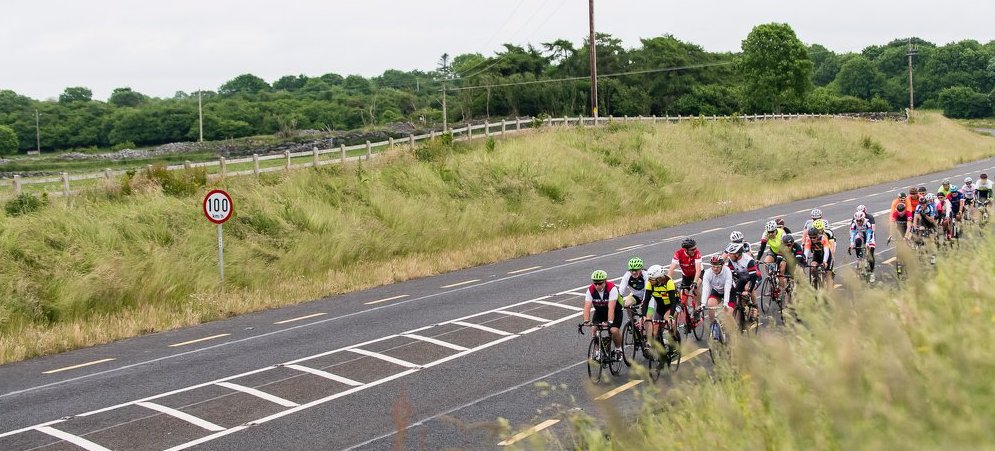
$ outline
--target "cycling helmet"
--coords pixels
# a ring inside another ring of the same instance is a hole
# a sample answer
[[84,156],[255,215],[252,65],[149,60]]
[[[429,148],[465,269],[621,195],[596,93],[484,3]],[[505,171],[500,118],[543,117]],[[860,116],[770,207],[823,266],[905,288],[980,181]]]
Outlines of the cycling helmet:
[[955,185],[951,185],[950,187],[950,191],[959,191],[959,186]]
[[723,260],[720,256],[716,255],[713,255],[710,259],[709,261],[711,266],[720,266],[723,264]]
[[682,243],[681,247],[685,249],[692,249],[696,247],[696,243],[694,239],[692,238],[687,238],[682,241]]
[[630,271],[635,270],[640,270],[644,268],[644,263],[642,259],[638,257],[632,257],[628,262],[628,268]]
[[601,282],[607,280],[607,274],[605,271],[601,270],[597,270],[592,273],[591,278],[593,282]]
[[861,204],[856,208],[856,211],[864,212],[866,215],[867,209],[867,208],[865,205]]
[[777,228],[777,222],[773,220],[769,220],[765,225],[765,231],[769,233],[774,232],[775,232]]
[[647,276],[651,279],[655,279],[660,278],[664,276],[664,270],[662,266],[658,265],[653,265],[648,268],[647,272]]
[[928,191],[925,185],[919,185],[917,189],[918,193],[923,194],[927,192]]
[[823,215],[823,214],[821,210],[817,208],[816,208],[812,210],[811,209],[810,215],[812,220],[821,219]]
[[928,193],[925,197],[925,200],[928,202],[935,202],[937,198],[936,199],[936,195],[932,193]]
[[981,173],[979,177],[982,179],[987,179],[988,177],[987,173]]
[[858,211],[854,213],[853,217],[854,221],[861,222],[865,220],[867,215],[863,212],[858,210]]
[[826,225],[825,221],[821,219],[813,221],[812,228],[817,230],[821,232],[825,229]]
[[906,207],[907,206],[903,203],[900,203],[896,205],[896,211],[900,213],[905,211]]
[[948,179],[944,179],[942,182],[943,185],[948,185],[950,184],[950,180]]
[[783,227],[785,224],[783,217],[776,217],[774,221],[778,227]]
[[973,182],[973,178],[971,177],[967,177],[964,179],[964,183],[968,185],[972,184]]
[[730,241],[737,243],[741,243],[744,239],[744,237],[742,233],[738,231],[732,231],[730,235]]
[[741,243],[737,243],[733,242],[735,243],[729,243],[727,247],[725,248],[725,252],[731,254],[736,254],[740,253],[743,249],[743,244]]
[[898,198],[903,200],[907,198],[907,194],[904,192],[899,192]]
[[915,186],[910,186],[908,190],[908,194],[916,194],[917,192],[917,190]]
[[810,238],[815,238],[819,236],[819,230],[814,227],[808,229],[807,233]]
[[789,234],[785,234],[782,239],[782,243],[786,245],[793,245],[795,241],[794,237],[793,236]]

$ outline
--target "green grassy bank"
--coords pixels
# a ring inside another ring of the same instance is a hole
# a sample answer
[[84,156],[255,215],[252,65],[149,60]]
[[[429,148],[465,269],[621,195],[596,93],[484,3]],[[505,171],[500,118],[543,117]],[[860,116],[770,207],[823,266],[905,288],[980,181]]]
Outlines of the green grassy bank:
[[92,189],[85,195],[56,200],[38,212],[0,219],[0,363],[220,318],[551,249],[939,170],[967,161],[995,155],[995,142],[936,115],[926,115],[909,124],[838,119],[751,123],[615,124],[595,129],[545,129],[492,143],[444,145],[440,140],[412,152],[395,153],[369,162],[229,179],[216,183],[234,196],[237,214],[225,227],[226,287],[218,288],[216,229],[201,216],[200,201],[209,186],[190,196],[164,195],[156,184],[140,176],[130,181],[130,194],[122,194],[120,181]]

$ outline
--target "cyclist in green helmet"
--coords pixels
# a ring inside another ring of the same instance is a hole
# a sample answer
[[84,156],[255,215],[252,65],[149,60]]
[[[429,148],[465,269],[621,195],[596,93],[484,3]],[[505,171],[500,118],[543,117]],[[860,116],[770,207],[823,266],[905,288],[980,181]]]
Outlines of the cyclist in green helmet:
[[[620,330],[623,317],[622,305],[619,301],[619,289],[611,282],[607,280],[607,273],[602,270],[595,270],[591,276],[592,283],[585,292],[585,300],[583,313],[584,323],[590,325],[596,323],[611,323],[611,332],[615,348],[615,356],[618,360],[622,359],[621,349],[622,345]],[[592,325],[592,337],[596,332]],[[594,312],[592,318],[592,307]]]

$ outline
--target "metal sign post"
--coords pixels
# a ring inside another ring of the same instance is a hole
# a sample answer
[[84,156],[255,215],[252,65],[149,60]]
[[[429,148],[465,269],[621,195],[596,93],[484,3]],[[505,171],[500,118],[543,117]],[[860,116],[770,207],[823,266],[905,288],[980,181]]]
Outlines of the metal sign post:
[[213,190],[206,195],[203,204],[203,211],[208,220],[218,225],[218,240],[219,270],[221,282],[224,283],[223,237],[223,228],[222,224],[228,220],[232,216],[234,209],[231,197],[224,190]]

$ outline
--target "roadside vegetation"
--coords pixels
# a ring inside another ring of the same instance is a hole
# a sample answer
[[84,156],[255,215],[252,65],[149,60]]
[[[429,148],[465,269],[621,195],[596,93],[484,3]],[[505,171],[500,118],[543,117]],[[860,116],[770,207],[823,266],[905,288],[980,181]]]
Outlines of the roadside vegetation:
[[[523,136],[465,144],[436,140],[414,151],[397,151],[371,161],[207,182],[203,170],[172,174],[143,170],[67,199],[55,198],[38,204],[20,200],[18,215],[0,216],[0,220],[0,363],[197,323],[543,251],[720,215],[944,169],[965,162],[995,155],[995,141],[931,113],[909,123],[848,120],[807,120],[757,123],[689,121],[679,124],[612,124],[598,128],[540,129]],[[202,215],[200,202],[207,189],[222,187],[234,196],[235,217],[225,225],[225,287],[218,283],[216,229]]]
[[[798,299],[800,324],[790,321],[784,334],[769,334],[735,340],[730,354],[710,372],[698,371],[677,384],[645,389],[641,413],[625,422],[610,410],[607,430],[594,425],[589,417],[574,417],[574,449],[855,449],[878,450],[907,449],[989,449],[995,441],[995,391],[990,380],[995,367],[995,308],[989,288],[995,285],[995,260],[984,257],[995,253],[995,240],[990,236],[939,257],[934,268],[909,264],[910,278],[903,286],[871,289],[850,279],[847,289],[817,295],[807,288]],[[550,442],[543,447],[558,449],[562,444]],[[537,438],[533,443],[537,448],[543,445]]]

